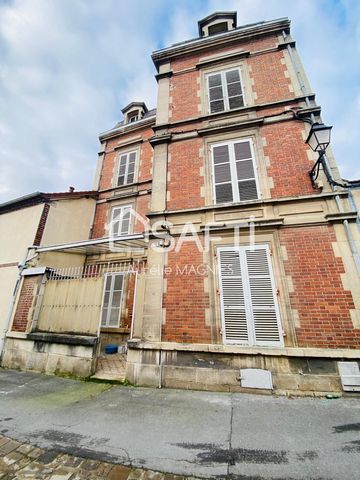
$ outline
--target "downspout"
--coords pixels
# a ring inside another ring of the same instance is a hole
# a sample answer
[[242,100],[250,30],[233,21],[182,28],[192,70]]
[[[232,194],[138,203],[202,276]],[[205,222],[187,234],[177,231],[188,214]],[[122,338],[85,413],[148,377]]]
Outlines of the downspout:
[[[287,49],[290,59],[292,65],[297,77],[301,91],[305,99],[306,106],[309,108],[311,107],[311,103],[308,96],[308,91],[307,93],[306,88],[297,62],[293,54],[291,45],[287,45]],[[285,31],[284,30],[282,32],[283,38],[286,42],[287,35]],[[313,112],[311,115],[311,119],[314,123],[315,122],[315,118]]]
[[[311,107],[311,105],[301,73],[296,60],[294,57],[291,46],[287,44],[287,50],[289,54],[290,59],[298,80],[301,91],[303,93],[307,107]],[[350,228],[348,220],[344,220],[343,223],[346,234],[352,254],[359,276],[360,274],[360,256]],[[325,154],[323,158],[327,171],[327,175],[331,180],[330,182],[332,190],[336,191],[337,186],[331,182],[335,182],[332,176],[331,169],[330,170]],[[343,212],[340,197],[336,194],[335,199],[340,213]],[[354,206],[354,202],[351,196],[350,188],[347,189],[351,198],[350,203],[354,211],[357,209]],[[282,33],[283,39],[286,40],[287,36],[286,32],[283,29]],[[311,121],[315,123],[315,118],[313,112],[311,115]]]
[[3,328],[0,334],[0,360],[2,359],[3,349],[5,341],[6,335],[8,331],[13,313],[14,308],[18,292],[20,286],[22,273],[25,268],[26,270],[26,263],[37,256],[37,253],[32,257],[28,258],[29,251],[35,248],[37,248],[33,246],[27,247],[26,255],[23,260],[18,266],[19,271],[17,280],[14,288],[11,302],[9,306],[8,312],[6,316]]
[[[344,220],[343,223],[346,234],[349,244],[354,261],[359,275],[360,275],[360,255],[353,237],[348,220]],[[335,195],[335,199],[340,213],[344,212],[339,195]],[[336,191],[337,186],[333,186],[333,191]],[[354,208],[352,204],[353,200],[351,198],[350,205]],[[350,189],[348,189],[349,194],[351,195]],[[357,210],[352,209],[355,211]]]

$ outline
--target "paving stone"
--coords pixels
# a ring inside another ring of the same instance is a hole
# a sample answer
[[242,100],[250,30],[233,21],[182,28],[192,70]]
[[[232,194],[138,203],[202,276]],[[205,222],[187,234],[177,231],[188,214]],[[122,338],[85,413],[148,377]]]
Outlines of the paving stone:
[[61,462],[62,465],[66,467],[79,468],[82,464],[84,461],[84,459],[78,457],[74,457],[66,454],[67,455],[63,455],[56,460],[59,462]]
[[58,469],[52,474],[49,480],[70,480],[73,476],[74,472],[69,472],[62,469]]
[[141,469],[133,469],[129,475],[128,478],[128,480],[132,480],[143,479],[145,474],[145,471]]
[[[108,478],[107,477],[108,475],[114,466],[111,464],[105,463],[101,463],[94,473],[100,477]],[[125,466],[124,468],[126,468]]]
[[24,455],[21,453],[15,450],[16,451],[13,451],[7,455],[5,456],[13,463],[17,463],[24,459]]
[[5,455],[17,449],[17,448],[22,444],[18,442],[13,440],[11,440],[7,442],[0,447],[0,455]]
[[87,459],[82,463],[81,468],[82,469],[91,471],[96,469],[100,466],[100,462],[95,460],[91,460]]
[[37,457],[37,462],[44,464],[48,464],[53,462],[59,455],[59,452],[54,450],[49,450],[42,453],[42,454]]
[[6,443],[10,441],[10,438],[6,437],[4,437],[0,436],[0,446],[1,446]]
[[22,444],[6,437],[0,437],[2,444],[2,448],[8,445],[9,453],[0,452],[0,480],[184,480],[182,476],[171,475],[149,470],[144,470],[140,468],[132,468],[121,465],[116,465],[105,462],[77,457],[68,454],[64,454],[54,450],[44,450],[28,444]]
[[127,480],[132,470],[131,468],[119,465],[117,465],[112,468],[107,478],[110,480]]
[[27,454],[31,451],[35,449],[35,447],[31,445],[25,444],[23,444],[19,446],[16,451],[19,452],[23,454]]
[[28,456],[33,459],[36,459],[42,455],[45,451],[39,448],[34,448],[33,450],[28,453]]

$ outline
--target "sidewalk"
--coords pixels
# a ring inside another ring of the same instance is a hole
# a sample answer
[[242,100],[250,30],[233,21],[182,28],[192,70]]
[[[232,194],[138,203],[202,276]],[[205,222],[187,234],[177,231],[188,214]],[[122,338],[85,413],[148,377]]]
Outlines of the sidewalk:
[[20,443],[8,437],[0,436],[0,480],[24,479],[33,480],[134,480],[138,479],[145,480],[181,480],[186,477],[137,468],[133,468],[69,455],[55,450],[47,450],[41,449],[26,443]]

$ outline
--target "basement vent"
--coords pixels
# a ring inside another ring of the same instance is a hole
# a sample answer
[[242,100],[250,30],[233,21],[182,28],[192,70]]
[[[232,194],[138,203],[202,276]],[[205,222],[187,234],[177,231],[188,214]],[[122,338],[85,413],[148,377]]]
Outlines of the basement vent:
[[267,370],[259,369],[240,369],[240,375],[241,387],[250,388],[262,389],[266,389],[273,390],[272,376],[271,372]]
[[357,362],[338,362],[338,367],[341,381],[343,390],[345,391],[360,392],[360,371],[359,366]]

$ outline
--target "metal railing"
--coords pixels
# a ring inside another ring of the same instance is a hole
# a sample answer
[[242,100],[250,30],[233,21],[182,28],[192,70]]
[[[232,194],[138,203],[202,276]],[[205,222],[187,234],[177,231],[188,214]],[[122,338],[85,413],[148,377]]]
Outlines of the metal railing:
[[134,261],[118,262],[114,263],[112,262],[93,264],[89,264],[81,266],[74,266],[59,268],[50,268],[48,274],[48,280],[58,280],[56,281],[67,280],[97,278],[109,273],[118,273],[122,272],[127,273],[135,273],[141,271],[145,265],[145,261],[141,260],[132,260]]

